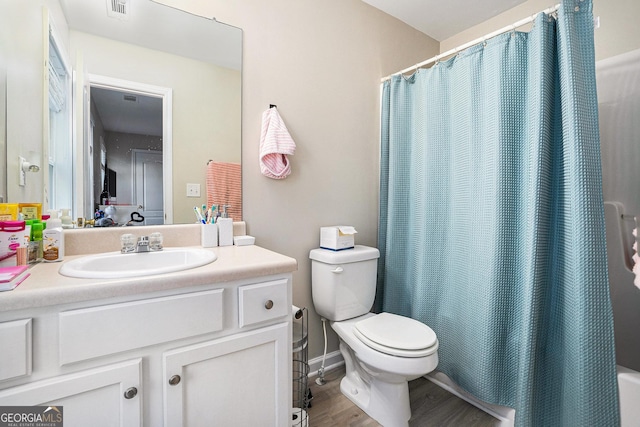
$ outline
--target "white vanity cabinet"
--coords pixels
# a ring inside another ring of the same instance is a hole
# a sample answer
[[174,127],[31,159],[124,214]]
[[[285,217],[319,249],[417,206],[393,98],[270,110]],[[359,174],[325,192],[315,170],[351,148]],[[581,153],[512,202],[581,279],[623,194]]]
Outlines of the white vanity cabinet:
[[291,383],[283,373],[288,369],[287,358],[289,328],[287,322],[167,352],[164,356],[164,372],[165,426],[281,426],[290,425],[290,399],[286,398]]
[[142,399],[138,394],[141,387],[141,368],[142,360],[136,359],[69,374],[56,376],[52,378],[34,382],[0,391],[0,406],[27,406],[42,405],[62,407],[64,426],[142,426]]
[[116,297],[5,312],[0,312],[0,341],[9,336],[20,343],[15,349],[9,341],[0,343],[3,352],[10,352],[11,369],[0,378],[0,406],[26,406],[39,405],[62,406],[65,427],[84,426],[267,426],[282,427],[290,425],[291,391],[291,272],[253,278],[164,290],[124,297]]

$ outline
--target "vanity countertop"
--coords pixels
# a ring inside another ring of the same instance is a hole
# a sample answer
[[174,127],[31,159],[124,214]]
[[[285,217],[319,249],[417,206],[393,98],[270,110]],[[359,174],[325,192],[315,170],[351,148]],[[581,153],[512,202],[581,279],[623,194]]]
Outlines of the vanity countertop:
[[120,279],[82,279],[63,276],[58,273],[60,266],[65,262],[81,257],[80,255],[66,256],[64,261],[59,263],[39,263],[29,269],[31,274],[25,281],[12,291],[0,292],[0,312],[116,297],[127,296],[230,281],[292,272],[297,270],[297,260],[254,245],[218,247],[209,249],[217,254],[217,260],[202,267],[167,274]]

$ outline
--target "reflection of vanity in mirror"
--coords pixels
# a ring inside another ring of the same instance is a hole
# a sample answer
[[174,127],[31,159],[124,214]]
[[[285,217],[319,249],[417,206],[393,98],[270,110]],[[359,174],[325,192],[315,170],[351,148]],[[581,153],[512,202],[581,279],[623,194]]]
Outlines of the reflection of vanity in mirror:
[[[195,222],[193,207],[207,203],[206,173],[208,160],[238,164],[241,160],[241,84],[242,30],[177,10],[150,0],[38,0],[32,1],[8,0],[1,3],[0,12],[0,70],[6,70],[6,174],[0,184],[6,180],[6,189],[0,189],[8,202],[42,202],[43,210],[72,208],[74,217],[91,218],[109,189],[108,200],[118,209],[138,209],[150,224]],[[26,173],[23,186],[19,180],[19,157],[40,166],[40,173]],[[187,184],[199,184],[200,194],[187,196]],[[46,59],[50,69],[45,73],[41,65]]]

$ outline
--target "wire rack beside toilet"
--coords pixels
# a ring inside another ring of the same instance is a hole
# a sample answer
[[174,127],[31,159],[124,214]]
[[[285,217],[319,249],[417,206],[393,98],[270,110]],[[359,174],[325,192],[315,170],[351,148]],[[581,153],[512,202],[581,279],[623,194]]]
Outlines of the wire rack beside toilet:
[[308,313],[306,307],[293,312],[292,333],[293,385],[292,389],[293,393],[292,417],[291,424],[292,427],[308,427],[309,425],[307,410],[310,405],[311,394],[308,385],[309,364],[308,363]]

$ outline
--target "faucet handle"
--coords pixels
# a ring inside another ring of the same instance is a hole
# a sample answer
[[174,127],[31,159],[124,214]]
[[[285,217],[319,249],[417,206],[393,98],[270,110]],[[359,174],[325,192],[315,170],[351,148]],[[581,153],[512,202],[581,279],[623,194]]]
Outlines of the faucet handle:
[[130,253],[135,251],[136,249],[136,240],[134,235],[132,234],[123,234],[120,239],[121,241],[121,253]]
[[155,232],[150,234],[149,239],[149,247],[151,251],[161,251],[163,248],[163,237],[161,233],[159,232]]

